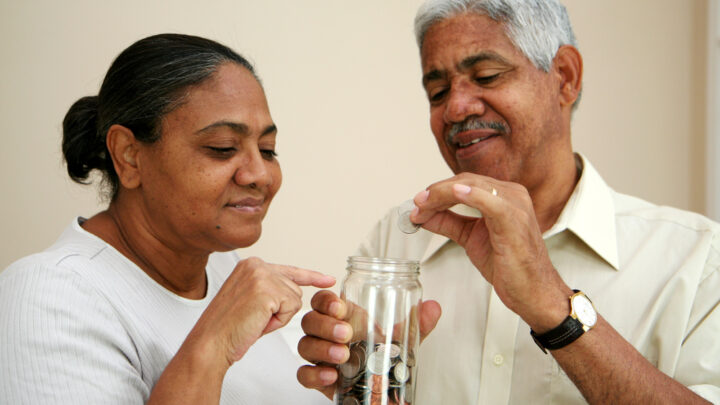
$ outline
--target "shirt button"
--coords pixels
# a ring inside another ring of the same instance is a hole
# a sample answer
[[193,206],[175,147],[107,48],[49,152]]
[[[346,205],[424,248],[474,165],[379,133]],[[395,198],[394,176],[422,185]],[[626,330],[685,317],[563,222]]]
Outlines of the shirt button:
[[502,365],[504,361],[504,357],[500,354],[496,354],[493,359],[493,363],[497,366],[498,366]]

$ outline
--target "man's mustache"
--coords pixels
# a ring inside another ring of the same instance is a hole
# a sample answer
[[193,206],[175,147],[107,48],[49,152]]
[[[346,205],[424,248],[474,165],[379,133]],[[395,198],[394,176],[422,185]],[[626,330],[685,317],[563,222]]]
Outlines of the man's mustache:
[[453,124],[447,136],[447,142],[450,144],[454,144],[454,137],[458,134],[467,131],[481,129],[491,129],[497,131],[503,135],[508,134],[510,131],[509,127],[504,123],[497,121],[484,121],[477,117],[473,117],[471,116],[461,122]]

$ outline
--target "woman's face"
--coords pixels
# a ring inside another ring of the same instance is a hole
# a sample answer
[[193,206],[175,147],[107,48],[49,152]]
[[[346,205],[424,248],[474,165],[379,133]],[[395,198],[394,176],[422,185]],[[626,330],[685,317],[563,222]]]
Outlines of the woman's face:
[[160,140],[152,144],[142,144],[138,155],[141,180],[140,190],[142,195],[145,219],[155,236],[171,248],[186,252],[224,251],[251,245],[260,238],[262,221],[272,199],[280,187],[282,178],[280,166],[275,156],[277,130],[270,115],[263,89],[249,71],[234,63],[225,63],[206,81],[189,89],[181,105],[162,119]]

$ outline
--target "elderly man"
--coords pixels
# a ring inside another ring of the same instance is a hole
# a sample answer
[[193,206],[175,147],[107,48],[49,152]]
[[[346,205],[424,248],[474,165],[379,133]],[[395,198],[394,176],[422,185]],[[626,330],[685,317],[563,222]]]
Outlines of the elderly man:
[[[424,87],[430,103],[431,127],[442,155],[457,176],[434,183],[417,195],[411,219],[425,229],[409,237],[398,230],[394,213],[383,219],[360,249],[363,255],[413,258],[422,261],[422,279],[427,300],[421,308],[421,330],[426,337],[419,352],[420,365],[414,404],[528,404],[615,403],[638,404],[720,402],[720,258],[719,225],[698,215],[655,205],[610,190],[587,159],[571,150],[570,117],[580,95],[583,66],[565,10],[556,0],[441,0],[425,3],[416,16],[416,31],[421,57]],[[338,374],[324,363],[336,364],[346,361],[350,326],[343,320],[347,307],[335,294],[322,290],[312,300],[314,310],[303,318],[305,334],[298,347],[305,359],[322,365],[308,365],[297,371],[300,382],[330,394]],[[469,212],[449,211],[458,203],[482,213],[481,219]],[[440,314],[439,301],[445,313],[429,335]]]

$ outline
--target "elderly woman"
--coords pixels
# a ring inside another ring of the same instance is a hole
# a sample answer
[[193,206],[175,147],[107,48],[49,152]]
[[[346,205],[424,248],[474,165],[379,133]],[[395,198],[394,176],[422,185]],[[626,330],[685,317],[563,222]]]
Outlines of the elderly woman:
[[289,266],[268,264],[257,258],[239,260],[232,250],[252,245],[260,237],[262,220],[281,183],[281,171],[275,153],[277,135],[262,88],[249,62],[228,48],[205,38],[165,33],[140,40],[121,53],[109,69],[98,96],[80,98],[70,109],[64,120],[63,151],[71,179],[86,184],[91,171],[100,171],[110,203],[106,210],[87,219],[75,218],[51,248],[18,261],[0,274],[0,403],[173,404],[307,404],[328,402],[321,394],[302,388],[295,379],[296,359],[279,335],[271,333],[286,324],[301,306],[301,286],[330,287],[335,280],[322,274]]

